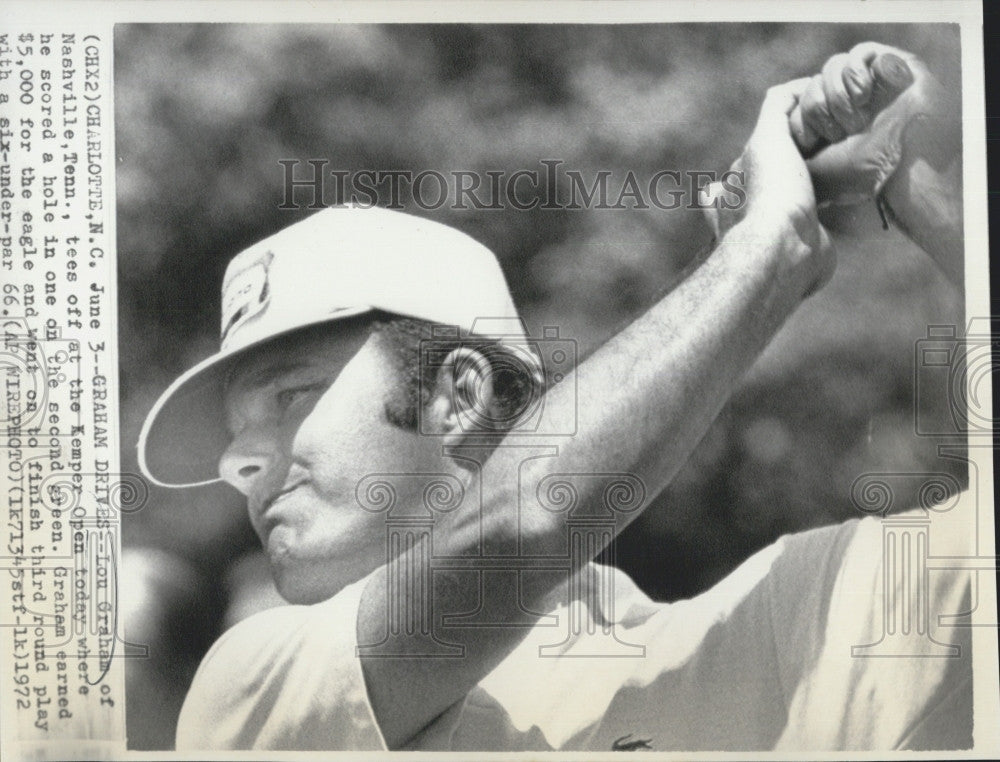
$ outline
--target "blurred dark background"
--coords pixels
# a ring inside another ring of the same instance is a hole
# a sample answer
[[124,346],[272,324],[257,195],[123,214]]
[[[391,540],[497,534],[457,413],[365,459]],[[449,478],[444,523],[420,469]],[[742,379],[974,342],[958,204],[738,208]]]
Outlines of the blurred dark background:
[[[455,25],[275,26],[206,24],[117,26],[115,45],[122,469],[136,473],[135,443],[145,413],[173,377],[217,348],[219,290],[225,265],[239,250],[312,212],[283,210],[283,159],[328,159],[328,170],[541,170],[541,159],[559,159],[588,177],[602,169],[648,177],[658,169],[724,171],[740,152],[768,86],[816,72],[828,57],[869,38],[914,51],[953,89],[960,86],[958,29],[946,25],[693,24],[649,25]],[[957,462],[937,458],[934,442],[913,433],[914,346],[932,324],[963,324],[963,300],[923,254],[894,231],[884,231],[873,204],[825,213],[840,249],[836,278],[784,327],[671,486],[617,542],[616,558],[653,597],[667,601],[697,594],[782,533],[855,517],[850,484],[864,472],[932,470],[964,475]],[[151,645],[151,659],[129,662],[129,738],[133,748],[170,748],[181,699],[200,657],[225,627],[258,608],[277,602],[236,491],[224,486],[192,490],[152,490],[149,504],[124,522],[128,639]],[[408,210],[459,227],[496,251],[529,329],[555,324],[586,353],[651,305],[711,238],[698,210],[422,210],[412,205]],[[923,408],[945,426],[950,416],[944,395]],[[916,500],[901,494],[900,507]]]

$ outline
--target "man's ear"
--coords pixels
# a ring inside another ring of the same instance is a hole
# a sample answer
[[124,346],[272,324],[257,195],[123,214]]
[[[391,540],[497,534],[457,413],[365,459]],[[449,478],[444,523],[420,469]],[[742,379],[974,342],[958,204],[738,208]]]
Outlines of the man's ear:
[[444,446],[460,445],[467,436],[490,429],[490,422],[495,416],[495,400],[490,362],[481,352],[469,347],[459,347],[451,351],[440,367],[431,399],[427,403],[426,413],[431,416],[434,427],[444,435]]

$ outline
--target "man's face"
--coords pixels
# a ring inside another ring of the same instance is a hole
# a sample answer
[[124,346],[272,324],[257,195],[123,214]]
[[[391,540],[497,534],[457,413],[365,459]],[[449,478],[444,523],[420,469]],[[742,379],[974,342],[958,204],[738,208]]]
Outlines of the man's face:
[[384,413],[386,402],[399,393],[398,380],[377,336],[371,335],[366,321],[348,320],[331,324],[332,329],[296,333],[268,344],[235,367],[226,390],[225,405],[232,442],[220,460],[220,475],[246,496],[250,520],[269,557],[278,589],[292,603],[310,603],[323,600],[385,563],[385,516],[363,510],[354,497],[359,480],[371,473],[409,473],[441,470],[440,443],[389,424]]

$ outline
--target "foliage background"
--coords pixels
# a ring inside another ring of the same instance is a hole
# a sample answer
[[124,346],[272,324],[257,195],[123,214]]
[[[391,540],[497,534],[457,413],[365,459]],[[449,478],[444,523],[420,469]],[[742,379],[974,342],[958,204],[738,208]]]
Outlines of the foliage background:
[[[328,158],[331,168],[384,170],[541,170],[540,160],[557,158],[588,176],[602,169],[648,177],[657,169],[724,171],[741,151],[767,86],[816,72],[829,56],[870,38],[915,51],[951,88],[960,84],[958,31],[946,25],[693,24],[609,25],[396,25],[276,26],[272,25],[119,25],[115,45],[122,460],[125,471],[137,471],[134,446],[144,415],[170,380],[216,348],[219,287],[226,263],[237,251],[310,213],[278,210],[283,196],[281,159]],[[963,323],[963,301],[925,257],[897,233],[882,230],[873,205],[826,213],[840,250],[839,270],[829,287],[802,306],[763,355],[673,484],[618,542],[616,559],[655,597],[666,600],[693,595],[723,576],[748,554],[784,533],[859,515],[850,498],[851,482],[870,471],[959,471],[955,463],[937,458],[933,443],[915,436],[913,423],[914,347],[930,323]],[[199,658],[241,604],[267,598],[253,537],[236,492],[222,487],[190,491],[152,491],[150,505],[127,520],[124,528],[131,596],[130,639],[154,646],[150,661],[130,667],[130,683],[149,690],[129,689],[129,733],[132,747],[169,748],[180,700]],[[496,251],[529,329],[555,324],[585,352],[606,340],[674,283],[710,237],[698,210],[461,211],[444,208],[434,212],[410,210],[461,228]],[[948,416],[943,394],[937,416]]]

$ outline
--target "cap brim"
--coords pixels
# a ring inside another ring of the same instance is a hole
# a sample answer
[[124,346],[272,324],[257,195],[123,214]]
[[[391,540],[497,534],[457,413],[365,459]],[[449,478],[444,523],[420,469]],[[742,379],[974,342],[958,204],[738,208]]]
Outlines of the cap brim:
[[179,377],[161,395],[146,418],[138,440],[138,464],[144,476],[158,486],[172,488],[200,486],[220,481],[218,474],[219,459],[229,444],[230,436],[227,429],[223,399],[224,383],[233,365],[254,349],[268,342],[310,326],[336,321],[370,311],[372,307],[364,306],[338,311],[335,315],[302,324],[243,346],[233,347],[206,358]]

